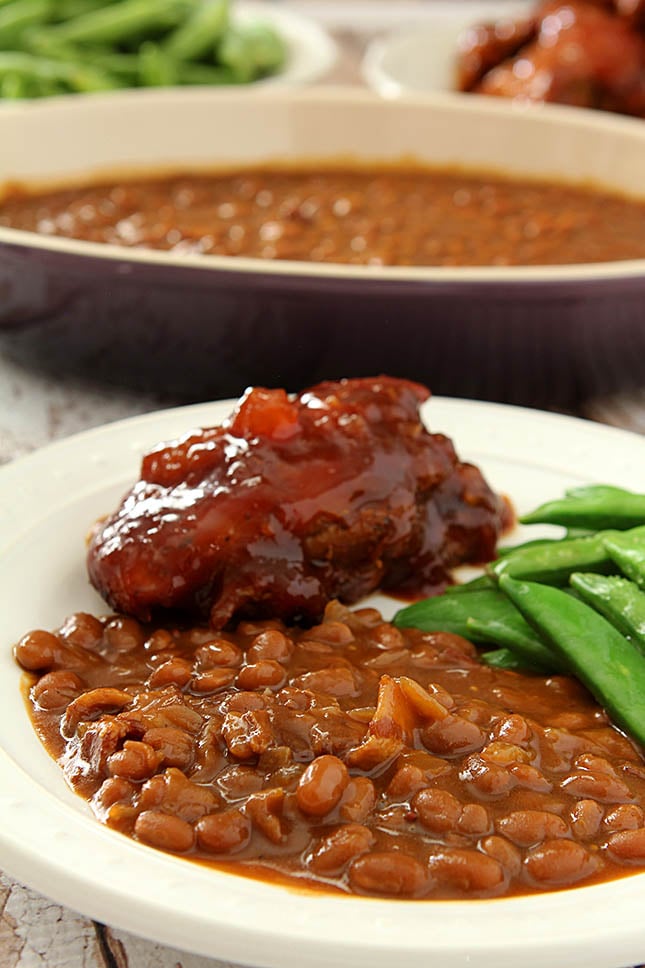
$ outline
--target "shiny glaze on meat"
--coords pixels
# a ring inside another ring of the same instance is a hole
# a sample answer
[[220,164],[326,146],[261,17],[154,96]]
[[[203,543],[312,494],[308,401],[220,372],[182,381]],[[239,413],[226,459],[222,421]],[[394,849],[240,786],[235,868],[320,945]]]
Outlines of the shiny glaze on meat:
[[148,627],[123,616],[72,615],[56,634],[35,630],[16,645],[17,661],[33,674],[28,698],[35,728],[75,790],[88,799],[100,822],[153,847],[250,875],[371,896],[474,899],[558,889],[593,883],[645,868],[645,765],[640,751],[610,724],[605,714],[576,681],[563,677],[528,677],[478,664],[474,647],[454,635],[393,628],[371,608],[354,612],[331,602],[320,625],[307,630],[288,628],[279,622],[241,623],[235,633],[215,633],[211,628]]
[[90,579],[113,608],[146,619],[157,608],[177,608],[209,615],[212,626],[222,628],[235,617],[261,616],[316,622],[331,597],[351,603],[377,588],[429,591],[449,583],[449,569],[460,563],[488,561],[494,554],[496,540],[509,518],[503,501],[493,494],[477,468],[459,461],[449,438],[427,432],[419,419],[419,404],[430,395],[424,387],[402,380],[383,377],[321,384],[291,400],[283,390],[255,389],[247,393],[223,426],[197,431],[178,441],[162,445],[143,458],[142,479],[126,496],[119,509],[96,529],[88,553]]
[[534,101],[549,101],[576,106],[588,107],[645,117],[645,36],[642,0],[612,3],[577,0],[565,3],[550,0],[539,5],[532,20],[511,21],[504,19],[495,24],[475,27],[464,32],[459,43],[459,85],[462,90]]

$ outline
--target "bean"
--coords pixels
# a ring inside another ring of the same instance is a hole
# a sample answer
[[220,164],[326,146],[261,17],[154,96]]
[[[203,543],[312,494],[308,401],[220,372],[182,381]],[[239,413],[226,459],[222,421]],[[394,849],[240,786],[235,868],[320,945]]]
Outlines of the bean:
[[595,531],[609,529],[623,530],[645,523],[645,495],[636,493],[617,487],[606,485],[590,485],[567,490],[565,498],[545,503],[519,519],[523,524],[543,523],[561,525],[567,527],[585,528]]
[[525,719],[518,714],[513,713],[497,721],[494,725],[492,732],[493,737],[511,743],[516,746],[524,746],[529,744],[533,734],[531,728]]
[[25,669],[31,671],[39,671],[51,668],[54,664],[56,655],[61,651],[59,637],[45,630],[35,630],[28,633],[21,638],[14,648],[14,655],[18,663]]
[[387,793],[389,798],[395,800],[407,800],[415,793],[419,790],[427,786],[427,778],[425,774],[419,767],[412,764],[404,764],[394,775],[387,788]]
[[564,659],[578,677],[613,717],[616,723],[639,742],[645,745],[645,657],[606,620],[583,603],[569,596],[559,589],[527,582],[518,582],[506,576],[502,576],[499,583],[503,590],[554,651]]
[[149,810],[141,813],[137,818],[135,825],[135,834],[139,840],[158,848],[168,851],[182,853],[191,849],[194,841],[194,832],[192,826],[180,818],[156,811]]
[[521,810],[512,812],[506,816],[499,819],[496,824],[496,830],[517,845],[525,847],[537,845],[545,840],[553,840],[569,836],[570,832],[568,824],[558,815],[546,811],[530,810]]
[[286,677],[285,668],[278,662],[271,659],[265,659],[243,667],[237,675],[237,684],[242,689],[254,690],[268,687],[277,688],[284,684]]
[[350,862],[359,855],[365,853],[375,843],[375,837],[370,829],[357,823],[346,823],[322,839],[316,848],[309,856],[306,862],[308,867],[319,876],[330,877],[339,875]]
[[76,613],[67,619],[61,628],[59,634],[64,641],[89,651],[96,650],[102,641],[104,628],[100,620],[87,613]]
[[590,799],[580,799],[571,810],[570,816],[572,829],[576,838],[580,840],[588,840],[594,838],[598,832],[603,815],[602,807],[594,800]]
[[293,643],[284,633],[278,630],[266,630],[255,637],[247,652],[247,662],[255,662],[269,659],[281,662],[289,659],[293,652]]
[[130,39],[134,35],[161,27],[173,26],[179,23],[187,8],[186,0],[157,0],[153,5],[147,0],[123,0],[123,2],[92,10],[51,29],[51,33],[58,39],[74,43],[80,42],[89,44],[117,42]]
[[608,840],[606,849],[610,857],[620,863],[627,863],[642,864],[645,860],[645,828],[641,827],[636,829],[624,830],[614,833]]
[[450,793],[441,789],[427,788],[418,792],[413,798],[411,805],[424,827],[436,834],[449,832],[456,828],[462,812],[462,804]]
[[140,807],[145,810],[162,810],[192,824],[203,816],[216,810],[220,804],[219,798],[212,790],[191,781],[177,768],[167,768],[163,774],[157,774],[143,784],[139,800]]
[[645,823],[645,819],[642,808],[634,804],[625,804],[608,811],[605,816],[603,822],[603,826],[610,831],[633,830],[643,827]]
[[606,618],[621,632],[638,645],[641,651],[645,653],[645,593],[633,582],[617,576],[606,576],[591,574],[574,573],[570,579],[570,584],[584,601]]
[[582,770],[573,773],[562,781],[560,785],[562,790],[572,796],[583,798],[590,798],[600,802],[611,803],[617,803],[632,800],[632,794],[627,785],[617,777],[613,777],[603,773]]
[[546,840],[542,845],[529,851],[525,860],[525,867],[530,880],[542,887],[560,887],[578,882],[592,875],[597,868],[598,862],[583,846],[570,840]]
[[144,633],[139,623],[131,618],[120,616],[109,621],[105,628],[105,639],[109,647],[117,653],[125,653],[130,652],[141,647],[144,640]]
[[496,765],[486,763],[480,756],[472,755],[466,760],[460,774],[460,779],[474,790],[476,794],[487,799],[495,799],[507,794],[517,785],[517,781],[510,771]]
[[42,709],[50,711],[66,708],[83,690],[84,686],[80,677],[71,671],[61,670],[48,673],[38,680],[31,691],[31,696],[34,702]]
[[488,896],[502,893],[508,882],[508,874],[500,862],[490,855],[471,848],[455,848],[444,853],[440,853],[430,858],[429,863],[430,873],[443,885],[455,891],[472,896]]
[[302,812],[310,816],[321,817],[326,815],[337,806],[349,782],[349,777],[346,766],[338,757],[331,755],[324,755],[316,758],[306,769],[300,779],[296,793],[297,805]]
[[243,656],[242,649],[225,639],[217,639],[202,644],[195,650],[194,657],[196,667],[201,670],[209,670],[220,667],[236,667],[242,664]]
[[348,874],[352,889],[358,893],[388,896],[417,897],[425,893],[429,885],[428,875],[425,867],[415,858],[398,851],[384,851],[364,854],[352,862]]
[[236,852],[244,848],[249,842],[251,835],[251,822],[238,808],[232,808],[221,812],[206,815],[197,822],[195,829],[199,847],[211,853],[220,854],[224,853],[228,854]]
[[179,60],[189,60],[198,59],[212,49],[223,34],[228,23],[229,4],[227,0],[204,0],[196,6],[185,20],[169,35],[164,44],[165,52]]
[[140,781],[148,778],[155,772],[161,761],[160,753],[144,742],[126,740],[123,749],[110,755],[107,761],[109,771],[111,775],[134,781]]
[[464,805],[458,821],[458,832],[479,837],[491,831],[491,822],[486,808],[482,804],[469,803]]
[[216,692],[232,684],[236,677],[236,669],[217,668],[211,670],[205,671],[193,676],[190,682],[190,687],[192,691],[201,695]]
[[160,689],[170,685],[175,685],[180,689],[186,686],[192,678],[192,664],[185,659],[175,656],[166,661],[150,674],[148,681],[149,686],[154,689]]
[[421,736],[424,746],[432,752],[444,757],[455,757],[481,749],[486,741],[486,734],[479,726],[456,714],[449,714],[442,720],[422,729]]
[[15,0],[0,9],[0,48],[14,48],[21,43],[25,31],[32,27],[44,23],[48,17],[50,4],[49,0]]
[[494,858],[511,877],[518,877],[522,868],[522,855],[518,848],[509,842],[506,838],[492,834],[481,841],[481,849],[492,858]]
[[528,750],[502,740],[494,740],[481,750],[481,757],[488,762],[503,766],[510,766],[519,763],[529,763],[533,755]]

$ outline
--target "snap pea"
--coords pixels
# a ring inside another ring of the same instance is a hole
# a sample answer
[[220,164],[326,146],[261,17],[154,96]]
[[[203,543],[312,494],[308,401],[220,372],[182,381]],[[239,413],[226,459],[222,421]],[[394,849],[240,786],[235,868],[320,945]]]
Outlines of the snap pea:
[[616,529],[621,530],[632,528],[645,522],[645,494],[640,494],[610,485],[591,485],[566,490],[564,498],[545,503],[520,519],[523,524],[544,523],[596,530]]
[[630,531],[607,534],[604,540],[605,546],[612,559],[625,576],[633,580],[640,587],[645,588],[645,526]]
[[201,0],[186,20],[169,35],[164,43],[164,49],[167,54],[177,60],[193,60],[198,59],[214,48],[215,44],[220,40],[228,24],[229,16],[229,5],[228,0]]
[[582,600],[597,610],[640,648],[645,655],[645,594],[633,581],[617,576],[608,576],[574,573],[570,579],[571,585],[578,593]]
[[587,687],[599,703],[605,707],[613,720],[639,743],[645,746],[645,656],[608,621],[584,603],[568,595],[560,589],[532,582],[518,581],[503,574],[500,578],[500,587],[522,614],[526,620]]
[[418,602],[399,611],[392,620],[398,627],[414,627],[427,631],[443,631],[458,635],[477,643],[496,644],[512,650],[518,658],[533,667],[548,671],[562,668],[561,664],[542,643],[517,610],[497,588],[471,591],[460,595],[439,596]]
[[604,536],[608,531],[587,537],[566,539],[545,545],[521,548],[488,566],[488,573],[498,579],[503,575],[558,585],[567,583],[570,575],[573,571],[590,571],[604,573],[609,573],[615,568],[605,546]]
[[479,643],[489,643],[498,645],[512,652],[520,663],[545,673],[566,672],[566,667],[541,641],[515,607],[505,608],[511,603],[507,600],[499,603],[497,616],[491,615],[482,620],[479,613],[468,618],[466,622],[466,638]]
[[487,575],[481,575],[467,582],[448,586],[443,593],[445,595],[453,595],[465,593],[476,590],[491,589],[495,588],[495,582]]
[[496,650],[481,653],[480,658],[483,663],[491,667],[512,670],[520,672],[526,672],[543,673],[543,670],[535,668],[524,662],[515,654],[510,650],[506,648],[501,648]]
[[178,74],[178,81],[180,84],[193,85],[205,85],[209,86],[218,85],[232,84],[236,83],[236,77],[229,67],[221,66],[211,66],[200,63],[189,63],[180,63],[177,68]]
[[515,553],[526,549],[535,548],[553,545],[563,539],[553,538],[541,538],[528,540],[520,544],[508,546],[501,546],[496,549],[499,558],[503,558]]

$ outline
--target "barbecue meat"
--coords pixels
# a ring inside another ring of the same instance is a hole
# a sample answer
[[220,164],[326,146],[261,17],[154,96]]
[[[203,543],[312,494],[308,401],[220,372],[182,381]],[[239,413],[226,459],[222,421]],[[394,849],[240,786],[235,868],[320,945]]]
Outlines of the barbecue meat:
[[160,608],[175,608],[208,615],[215,629],[241,617],[274,617],[290,621],[318,622],[329,598],[351,603],[378,588],[441,589],[449,580],[448,569],[460,563],[488,561],[494,554],[496,540],[508,517],[507,505],[491,491],[477,468],[460,462],[448,437],[427,432],[419,418],[419,406],[430,394],[424,387],[404,380],[382,377],[323,383],[291,399],[283,390],[253,389],[246,392],[228,420],[219,427],[196,431],[177,441],[160,445],[143,459],[141,477],[112,516],[97,526],[89,546],[88,563],[91,581],[113,608],[146,619]]
[[645,117],[645,0],[617,0],[616,4],[599,0],[550,1],[539,5],[533,19],[501,20],[496,23],[471,28],[460,37],[458,57],[458,84],[462,90],[523,100],[554,102]]

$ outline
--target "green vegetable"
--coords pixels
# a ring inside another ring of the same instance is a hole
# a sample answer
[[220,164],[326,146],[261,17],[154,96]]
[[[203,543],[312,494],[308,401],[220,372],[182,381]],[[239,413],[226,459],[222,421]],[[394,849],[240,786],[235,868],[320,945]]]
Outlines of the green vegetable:
[[517,610],[513,607],[505,608],[511,604],[506,600],[503,608],[500,604],[498,616],[488,614],[483,620],[479,614],[467,619],[466,626],[467,633],[465,637],[475,642],[496,644],[513,653],[519,664],[546,673],[563,672],[567,671],[566,666],[546,647]]
[[152,41],[148,41],[141,45],[139,53],[139,78],[142,86],[172,86],[178,82],[177,62],[163,49]]
[[164,44],[165,53],[177,60],[193,60],[198,59],[214,49],[215,44],[219,41],[228,25],[229,17],[229,5],[228,0],[201,0],[187,19],[168,36]]
[[494,589],[496,586],[495,582],[487,575],[483,575],[464,583],[448,586],[443,593],[445,595],[453,595],[460,594],[476,590],[490,589]]
[[480,658],[483,663],[492,667],[511,670],[521,672],[526,672],[543,673],[543,670],[532,667],[523,661],[509,649],[501,648],[496,650],[485,652],[480,654]]
[[25,52],[0,52],[0,81],[9,75],[20,77],[27,83],[40,86],[45,89],[52,84],[63,84],[70,90],[82,93],[104,90],[117,87],[118,83],[108,74],[86,64],[54,60],[38,57]]
[[614,567],[604,542],[604,536],[610,532],[603,532],[589,537],[565,539],[544,545],[521,548],[488,566],[489,573],[498,579],[504,574],[512,577],[559,585],[567,583],[571,573],[575,571],[590,571],[610,574]]
[[570,583],[582,599],[603,615],[620,631],[640,647],[641,651],[645,654],[645,593],[639,589],[637,585],[627,579],[616,576],[608,576],[574,573],[570,579]]
[[564,498],[546,503],[520,519],[523,524],[546,523],[595,530],[615,529],[620,530],[632,528],[645,522],[645,494],[638,494],[621,488],[608,485],[591,485],[568,490]]
[[46,22],[51,9],[50,0],[15,0],[0,9],[0,48],[7,49],[14,49],[15,45],[20,43],[21,38],[27,29]]
[[615,722],[641,744],[645,746],[645,656],[608,621],[584,603],[568,595],[560,589],[531,582],[518,581],[503,574],[500,578],[500,587],[545,642],[587,687],[599,703],[605,707]]
[[186,0],[122,0],[121,2],[95,9],[51,28],[51,33],[60,41],[91,44],[112,43],[131,39],[133,35],[140,35],[152,30],[173,27],[180,23],[189,8]]
[[620,533],[607,533],[604,539],[605,546],[613,561],[623,573],[641,587],[645,589],[645,526]]
[[414,627],[427,631],[444,631],[459,635],[477,643],[496,644],[510,649],[524,664],[547,671],[563,668],[558,661],[543,644],[519,613],[499,590],[494,588],[471,591],[458,595],[445,595],[427,599],[400,610],[393,619],[393,623],[399,627]]
[[285,61],[286,49],[281,37],[269,26],[261,24],[247,24],[249,25],[232,26],[222,39],[217,48],[218,62],[229,67],[240,82],[247,82],[275,71]]

